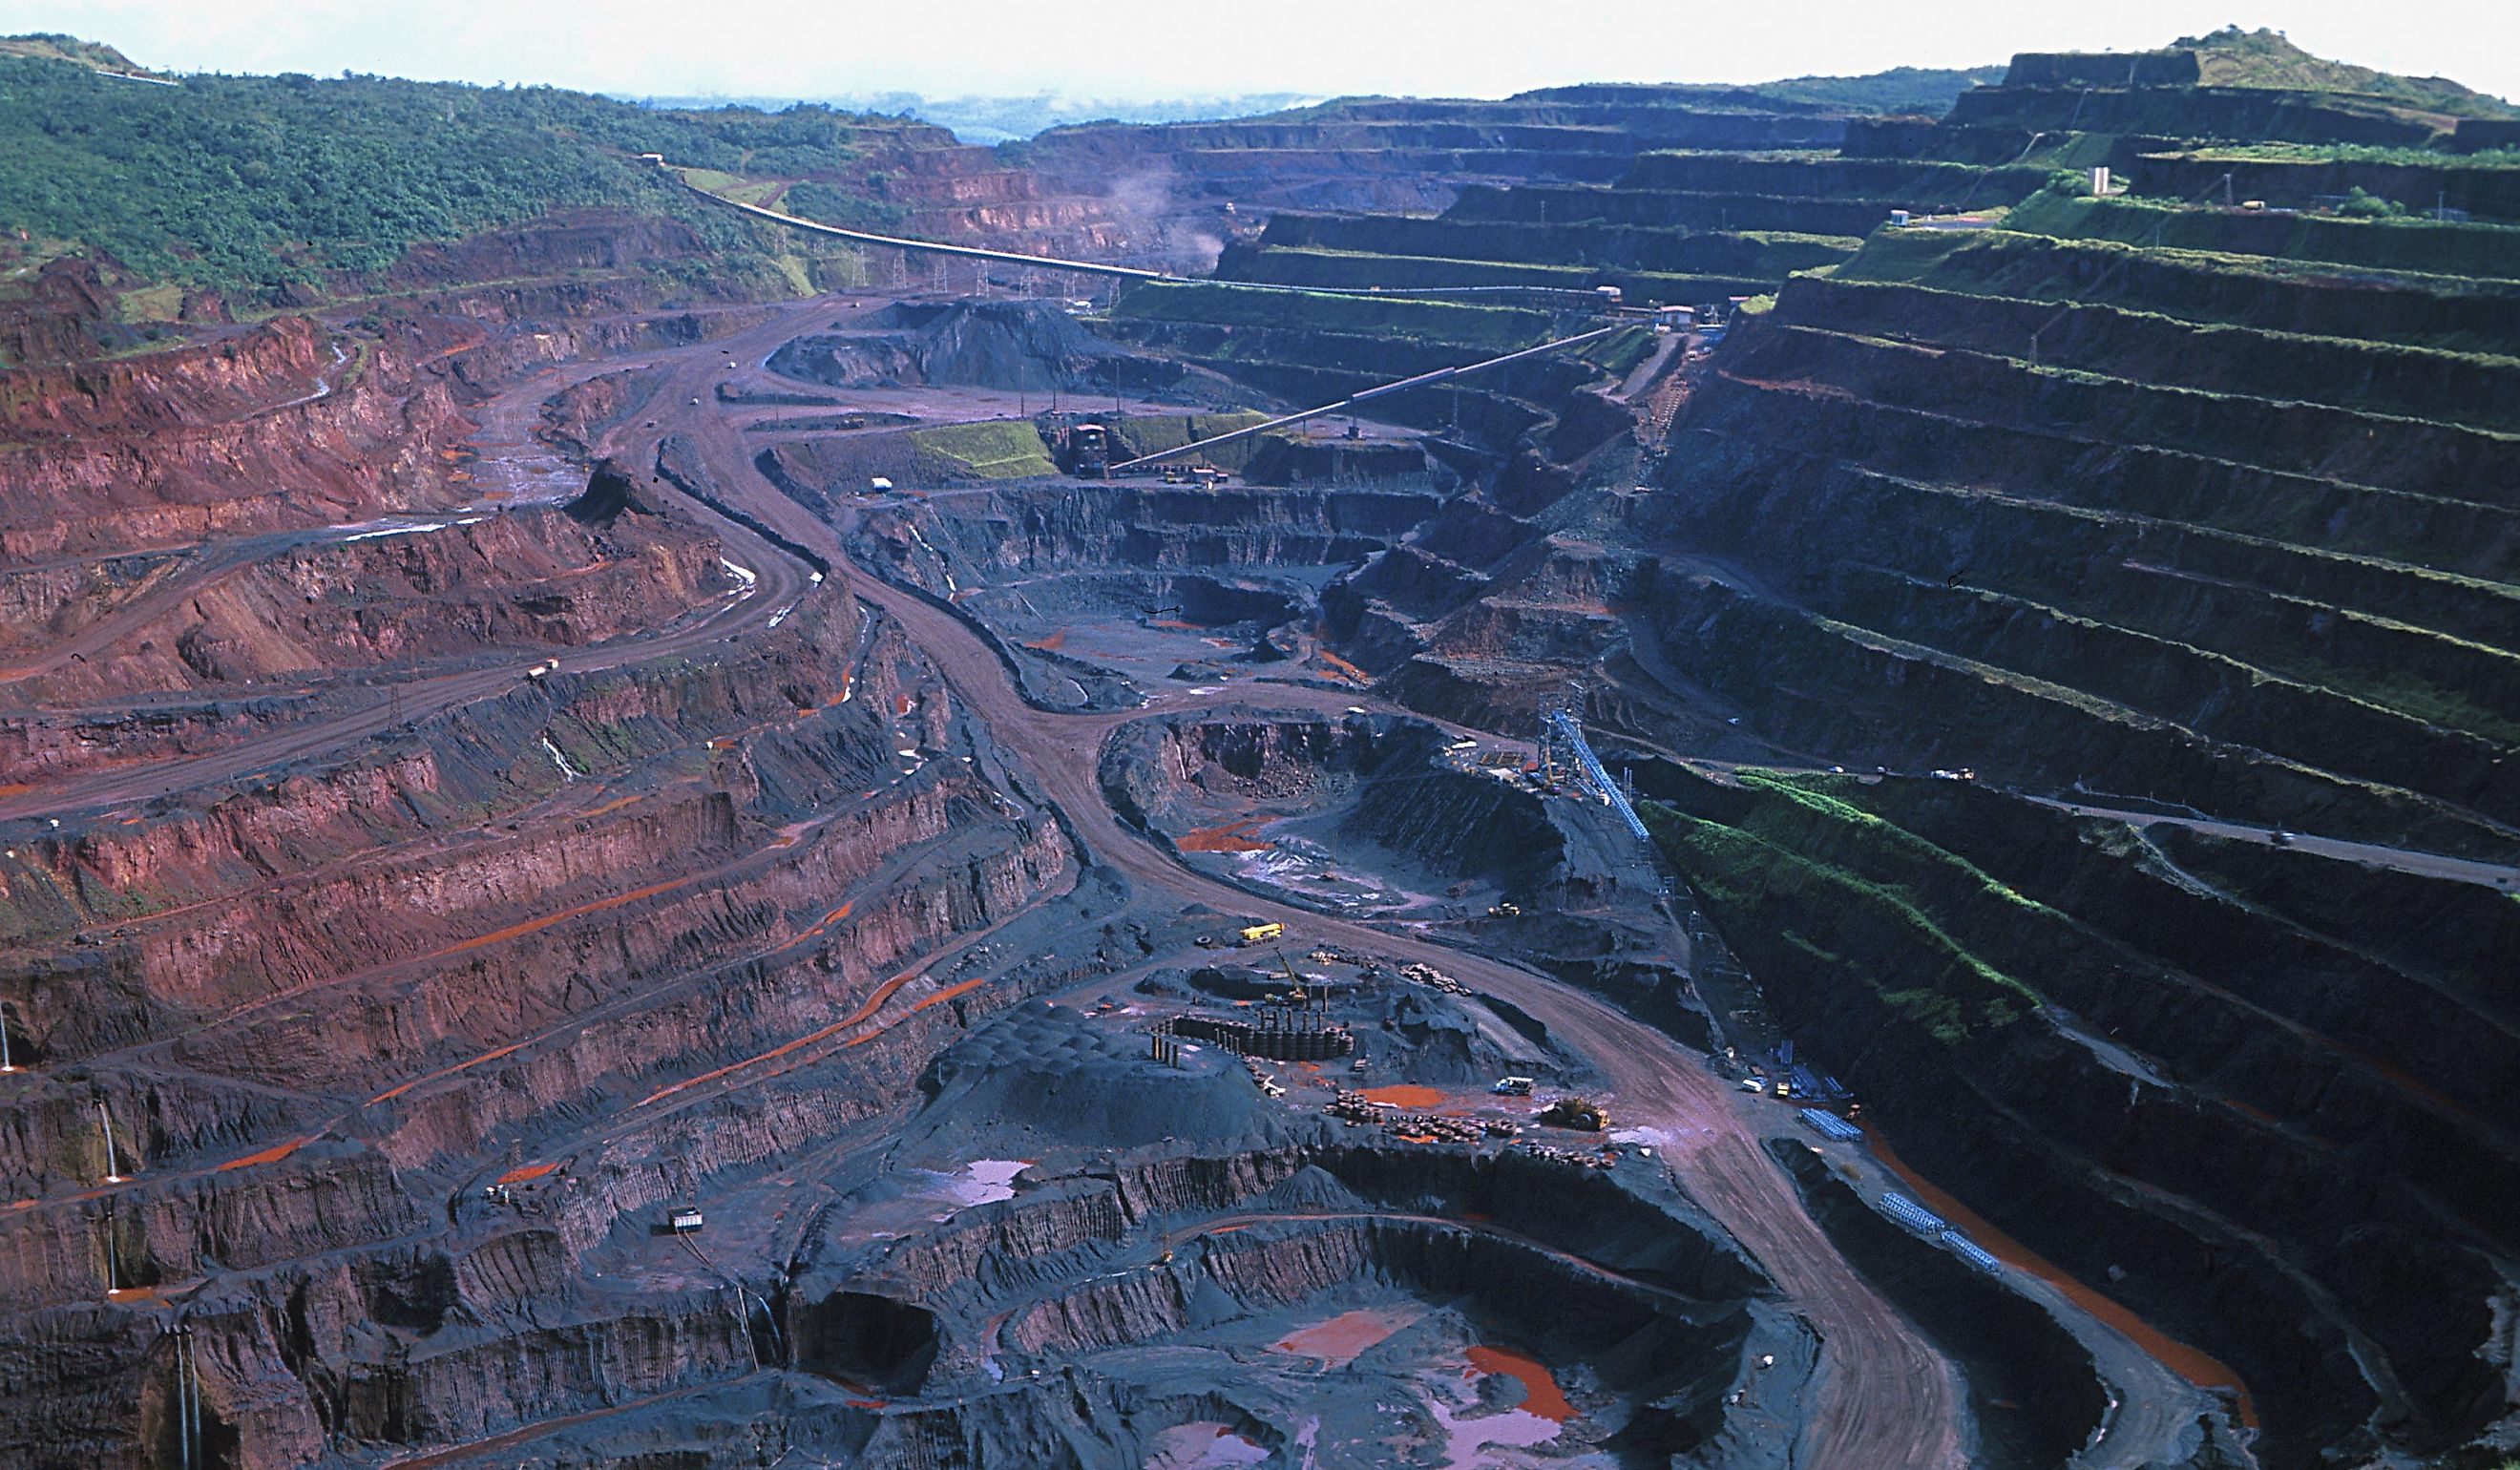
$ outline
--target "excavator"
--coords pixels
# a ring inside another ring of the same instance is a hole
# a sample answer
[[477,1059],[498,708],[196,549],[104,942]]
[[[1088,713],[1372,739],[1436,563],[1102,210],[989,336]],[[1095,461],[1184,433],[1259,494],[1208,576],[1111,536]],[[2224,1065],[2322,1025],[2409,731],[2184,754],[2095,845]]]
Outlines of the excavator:
[[[1282,950],[1274,953],[1290,982],[1291,988],[1288,997],[1289,1003],[1299,1008],[1307,1004],[1312,998],[1306,987],[1304,979],[1292,966]],[[1327,1001],[1327,995],[1321,999]]]

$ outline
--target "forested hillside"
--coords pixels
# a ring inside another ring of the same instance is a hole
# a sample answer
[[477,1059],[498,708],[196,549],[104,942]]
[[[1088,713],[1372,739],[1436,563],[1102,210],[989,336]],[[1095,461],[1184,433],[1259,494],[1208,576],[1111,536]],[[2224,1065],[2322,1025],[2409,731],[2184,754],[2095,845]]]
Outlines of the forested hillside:
[[382,270],[417,242],[450,240],[572,207],[616,206],[677,216],[712,235],[746,229],[688,199],[670,178],[637,164],[637,154],[659,152],[680,164],[819,178],[842,194],[875,195],[908,152],[951,143],[949,134],[906,119],[858,117],[812,106],[781,111],[660,111],[549,87],[496,89],[368,76],[194,76],[166,86],[103,73],[87,66],[16,50],[0,53],[0,227],[43,253],[73,246],[110,255],[138,278],[258,297],[322,281],[331,272]]

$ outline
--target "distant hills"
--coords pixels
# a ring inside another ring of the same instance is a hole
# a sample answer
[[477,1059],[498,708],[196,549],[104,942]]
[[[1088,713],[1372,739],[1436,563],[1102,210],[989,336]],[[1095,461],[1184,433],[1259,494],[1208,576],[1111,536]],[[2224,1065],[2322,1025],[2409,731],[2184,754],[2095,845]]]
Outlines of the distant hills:
[[635,99],[647,106],[679,110],[698,110],[735,105],[773,111],[802,102],[854,112],[907,116],[952,130],[963,143],[989,145],[1028,138],[1054,127],[1091,122],[1153,123],[1244,117],[1283,111],[1323,100],[1320,96],[1285,92],[1203,95],[1148,100],[1081,97],[1046,92],[1032,95],[930,97],[916,92],[892,91],[801,99],[765,97],[679,97]]
[[[649,107],[688,111],[737,105],[770,111],[801,102],[855,112],[907,116],[949,129],[964,143],[989,145],[1030,138],[1054,128],[1093,123],[1157,123],[1253,118],[1365,99],[1293,93],[1214,94],[1151,100],[1080,97],[1047,92],[1025,96],[930,97],[917,92],[897,91],[798,99],[768,97],[662,97],[634,99]],[[1962,69],[1900,67],[1862,76],[1808,76],[1752,84],[1717,84],[1682,89],[1867,112],[1940,112],[1968,86],[2000,80],[2004,68],[2001,65]],[[1675,90],[1664,84],[1638,83],[1666,95]],[[1518,100],[1568,88],[1515,94]],[[1604,90],[1589,83],[1582,91]]]

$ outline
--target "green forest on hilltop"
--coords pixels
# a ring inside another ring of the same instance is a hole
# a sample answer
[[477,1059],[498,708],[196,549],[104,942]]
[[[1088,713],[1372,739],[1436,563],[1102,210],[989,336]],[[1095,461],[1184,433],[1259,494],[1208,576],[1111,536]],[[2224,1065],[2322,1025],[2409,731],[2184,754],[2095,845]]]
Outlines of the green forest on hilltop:
[[556,209],[609,205],[685,218],[716,244],[748,237],[749,227],[689,198],[667,177],[635,162],[638,153],[658,152],[677,163],[825,180],[826,210],[882,192],[893,161],[905,149],[944,142],[947,135],[901,119],[857,117],[821,108],[665,112],[552,87],[495,88],[364,76],[192,76],[165,87],[105,75],[50,47],[0,52],[0,228],[41,246],[78,246],[111,256],[139,278],[265,298],[338,271],[371,272],[392,265],[411,245],[517,224]]

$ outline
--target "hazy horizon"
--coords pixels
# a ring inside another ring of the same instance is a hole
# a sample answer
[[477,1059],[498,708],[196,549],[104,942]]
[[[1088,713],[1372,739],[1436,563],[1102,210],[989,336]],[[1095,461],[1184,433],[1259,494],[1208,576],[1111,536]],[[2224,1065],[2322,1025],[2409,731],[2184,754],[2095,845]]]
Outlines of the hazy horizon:
[[1966,0],[1925,14],[1874,4],[1816,3],[1781,23],[1767,12],[1708,16],[1662,5],[1579,3],[1541,8],[1496,0],[1393,0],[1376,6],[1285,0],[1236,30],[1148,0],[1111,0],[1083,24],[1005,0],[952,0],[936,7],[857,15],[792,0],[760,0],[738,24],[696,36],[690,8],[631,0],[601,12],[470,1],[232,0],[215,8],[158,0],[0,0],[0,32],[61,31],[115,46],[144,66],[170,70],[370,72],[422,79],[560,86],[625,97],[809,99],[912,92],[934,99],[1057,96],[1119,102],[1263,94],[1484,96],[1583,81],[1757,82],[1792,76],[1863,74],[1899,67],[1964,67],[1998,64],[2019,50],[2142,50],[2231,23],[2279,29],[2312,53],[2389,70],[2446,77],[2504,98],[2520,92],[2520,6],[2490,11],[2459,0],[2416,0],[2384,9],[2324,0],[2204,6],[2149,0],[2073,11]]

